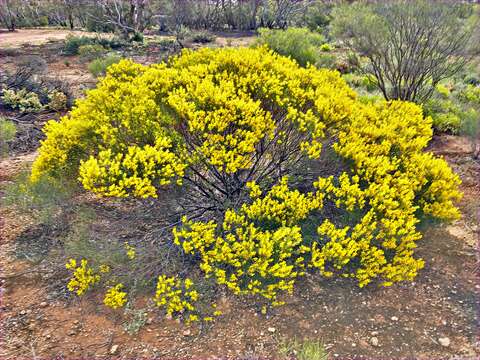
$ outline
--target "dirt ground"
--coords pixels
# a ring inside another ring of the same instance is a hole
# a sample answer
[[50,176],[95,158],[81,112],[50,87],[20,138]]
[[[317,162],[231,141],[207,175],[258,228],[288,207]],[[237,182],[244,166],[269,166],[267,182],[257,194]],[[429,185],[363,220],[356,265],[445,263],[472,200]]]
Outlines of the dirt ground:
[[[442,134],[434,138],[429,150],[444,156],[463,180],[461,188],[465,195],[460,204],[463,216],[461,220],[449,225],[436,225],[427,230],[419,243],[418,253],[425,261],[426,265],[414,282],[397,284],[387,288],[372,286],[361,289],[352,281],[343,279],[332,280],[311,274],[299,281],[293,295],[285,299],[287,304],[263,316],[253,302],[224,295],[218,305],[224,314],[209,326],[181,324],[150,310],[148,301],[141,298],[135,306],[147,312],[145,324],[136,334],[130,335],[124,330],[125,320],[122,311],[107,309],[95,293],[79,298],[58,296],[64,289],[51,290],[48,266],[33,267],[31,258],[18,256],[25,234],[40,241],[48,241],[48,229],[38,229],[29,217],[2,204],[3,189],[36,155],[35,151],[22,151],[0,162],[0,359],[36,358],[153,358],[244,359],[279,358],[278,350],[287,339],[318,340],[324,344],[331,359],[388,359],[399,358],[438,359],[443,358],[476,359],[480,357],[479,317],[480,293],[479,225],[480,221],[480,162],[470,159],[467,139]],[[78,76],[87,76],[85,66],[72,57],[70,67],[65,66],[64,59],[55,55],[57,47],[48,44],[41,48],[34,45],[21,48],[25,53],[34,49],[48,60],[49,70],[66,76],[66,81],[78,81],[65,75],[69,71],[77,71]],[[109,231],[109,225],[119,220],[109,211],[98,212],[100,231]],[[135,223],[124,222],[122,232],[137,232]],[[26,33],[28,42],[34,41],[37,32],[29,29]],[[0,34],[0,45],[7,38],[14,39],[13,34]],[[2,58],[0,64],[15,61],[11,58]]]
[[84,32],[85,31],[45,28],[47,29],[19,29],[13,32],[2,30],[0,30],[0,46],[3,47],[13,47],[11,48],[19,47],[25,44],[36,45],[42,44],[48,41],[56,41],[65,39],[68,35],[72,34],[77,36],[84,35],[93,35],[92,33]]

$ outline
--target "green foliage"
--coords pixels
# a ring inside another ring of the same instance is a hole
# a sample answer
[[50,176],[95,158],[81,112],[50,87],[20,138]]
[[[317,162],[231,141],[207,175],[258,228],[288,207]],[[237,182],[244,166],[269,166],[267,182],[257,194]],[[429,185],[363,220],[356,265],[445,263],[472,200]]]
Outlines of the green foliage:
[[332,69],[330,70],[336,69],[337,63],[337,59],[335,55],[334,54],[326,53],[321,53],[323,54],[318,54],[317,57],[316,62],[314,63],[317,68],[321,68]]
[[324,52],[329,52],[333,50],[333,46],[327,43],[325,43],[321,45],[319,49]]
[[319,47],[326,42],[325,41],[324,37],[320,34],[312,32],[305,28],[289,28],[285,30],[276,30],[261,28],[263,29],[259,29],[259,37],[257,41],[258,44],[266,45],[279,54],[285,56],[289,57],[297,61],[301,66],[305,66],[308,64],[314,64],[321,59],[319,59]]
[[79,48],[82,46],[88,45],[92,45],[95,43],[95,39],[91,37],[84,36],[80,36],[68,35],[65,41],[63,52],[66,55],[75,55],[79,53]]
[[280,357],[288,359],[294,358],[300,360],[328,360],[328,353],[324,346],[320,341],[316,340],[306,340],[300,343],[296,338],[292,340],[285,340],[281,342],[278,350]]
[[68,201],[77,188],[72,182],[61,178],[55,178],[45,175],[40,177],[38,181],[32,182],[29,176],[29,172],[23,172],[17,176],[13,182],[6,187],[4,204],[15,207],[20,211],[29,214],[42,223],[48,223],[54,220],[63,206],[68,206]]
[[476,25],[461,19],[464,12],[463,4],[450,2],[435,2],[424,0],[400,0],[396,1],[379,1],[357,2],[336,7],[332,13],[333,19],[331,25],[332,35],[343,42],[351,50],[368,59],[368,65],[363,69],[377,78],[377,85],[387,100],[398,99],[422,103],[430,98],[432,91],[439,82],[456,74],[466,65],[472,41],[472,32]]
[[65,41],[63,52],[66,55],[75,55],[79,54],[81,47],[89,45],[92,46],[97,46],[95,47],[88,47],[84,49],[85,53],[92,51],[96,52],[100,51],[99,45],[106,49],[117,49],[128,45],[126,41],[117,37],[113,37],[109,38],[105,37],[96,37],[80,36],[68,35]]
[[143,43],[144,41],[144,35],[140,32],[135,32],[131,38],[130,40],[133,42]]
[[49,21],[48,16],[42,16],[38,18],[38,23],[40,26],[44,26],[44,27],[49,25]]
[[12,141],[15,137],[16,131],[16,127],[14,123],[2,117],[0,117],[0,158],[6,154],[7,154],[8,150],[8,142]]
[[50,110],[57,111],[61,111],[67,109],[68,105],[68,98],[66,94],[61,91],[57,90],[52,90],[54,91],[49,92],[48,96],[49,98],[48,107]]
[[197,43],[202,43],[202,44],[214,42],[216,38],[215,35],[214,35],[207,31],[197,31],[192,34],[191,37],[192,42]]
[[89,64],[88,68],[91,74],[96,77],[101,76],[106,74],[106,71],[108,67],[119,62],[122,58],[120,55],[115,54],[111,54],[103,58],[100,58],[96,59]]
[[83,60],[93,60],[98,58],[105,54],[106,50],[102,45],[98,44],[88,44],[86,45],[81,45],[78,49],[78,53]]
[[334,6],[333,2],[327,3],[321,0],[317,0],[314,4],[310,5],[307,12],[305,21],[307,26],[310,30],[322,33],[326,33],[328,26],[332,20],[331,13]]
[[2,100],[5,104],[9,106],[13,109],[17,109],[24,113],[33,112],[37,112],[43,109],[43,105],[42,105],[38,96],[36,93],[27,91],[25,88],[17,91],[13,89],[7,89],[3,90]]
[[425,113],[433,118],[433,125],[439,132],[447,132],[453,134],[461,134],[461,133],[475,137],[478,120],[480,116],[480,88],[470,85],[457,84],[451,89],[441,83],[436,88],[432,97],[424,106]]

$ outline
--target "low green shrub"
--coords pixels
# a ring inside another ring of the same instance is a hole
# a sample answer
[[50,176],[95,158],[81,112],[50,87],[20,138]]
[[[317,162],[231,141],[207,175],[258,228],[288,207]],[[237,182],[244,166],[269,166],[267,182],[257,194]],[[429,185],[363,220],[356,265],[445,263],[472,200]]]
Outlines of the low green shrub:
[[96,59],[89,64],[88,68],[91,74],[96,77],[101,76],[106,74],[106,71],[108,67],[119,62],[122,58],[122,57],[116,54],[112,54],[102,58],[100,58]]
[[86,44],[88,45],[83,45],[78,48],[78,53],[82,59],[90,61],[100,57],[104,54],[105,54],[106,50],[102,45],[98,44]]
[[315,66],[319,68],[336,69],[337,67],[337,59],[335,55],[327,53],[324,53],[317,56],[317,60],[315,62]]
[[327,52],[329,52],[333,50],[333,46],[331,44],[325,43],[320,46],[320,51]]
[[301,66],[305,66],[308,64],[315,64],[320,61],[319,50],[320,46],[325,43],[325,38],[321,34],[312,32],[305,28],[289,28],[285,30],[276,30],[261,28],[259,31],[259,37],[256,44],[265,45],[281,55],[287,56],[297,61]]
[[8,151],[8,143],[11,141],[15,138],[16,131],[16,127],[14,123],[2,117],[0,117],[0,157],[3,157]]
[[43,109],[43,107],[37,94],[33,92],[29,92],[25,88],[17,91],[13,89],[7,89],[3,90],[2,101],[7,105],[13,109],[19,110],[23,113],[32,112],[37,112]]
[[68,55],[75,55],[79,54],[80,47],[88,45],[100,45],[106,49],[116,49],[124,47],[128,45],[126,41],[117,37],[105,38],[107,37],[98,37],[78,36],[70,35],[67,36],[63,50],[63,54]]
[[143,34],[139,32],[135,32],[133,36],[129,39],[133,42],[137,42],[142,43],[144,42],[144,36]]
[[320,341],[316,340],[307,340],[300,342],[296,339],[291,340],[285,340],[281,342],[278,350],[280,357],[288,359],[294,358],[300,360],[328,360],[328,353],[324,345]]
[[4,204],[8,206],[12,206],[24,213],[28,214],[41,223],[48,223],[54,220],[61,210],[61,208],[70,206],[68,201],[73,195],[77,188],[73,182],[58,178],[54,178],[49,176],[43,176],[36,182],[31,181],[28,172],[22,172],[15,178],[13,182],[6,187],[5,191]]
[[212,34],[207,31],[199,31],[192,34],[191,37],[192,42],[197,43],[209,43],[214,42],[216,38],[215,35]]
[[426,114],[432,117],[433,121],[433,125],[435,129],[441,132],[447,132],[452,134],[469,133],[475,132],[475,121],[480,115],[480,87],[469,85],[456,84],[450,89],[446,86],[440,83],[436,88],[432,97],[428,102],[424,104],[424,110]]
[[95,39],[91,37],[81,36],[68,35],[65,41],[63,52],[66,55],[76,55],[79,53],[79,49],[81,46],[88,45],[92,45],[95,43]]
[[65,110],[68,106],[68,98],[66,94],[61,91],[57,90],[53,90],[48,94],[49,98],[48,108],[51,110],[56,111],[60,111]]

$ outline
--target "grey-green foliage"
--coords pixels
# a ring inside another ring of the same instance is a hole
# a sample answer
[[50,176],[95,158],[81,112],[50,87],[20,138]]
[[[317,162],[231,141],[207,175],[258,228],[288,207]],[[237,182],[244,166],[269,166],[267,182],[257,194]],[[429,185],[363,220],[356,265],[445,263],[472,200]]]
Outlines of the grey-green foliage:
[[76,186],[70,182],[62,179],[58,179],[45,176],[35,182],[30,181],[30,171],[26,170],[18,175],[11,184],[6,187],[4,201],[5,205],[13,206],[23,213],[28,213],[41,223],[48,223],[54,221],[59,213],[65,208],[69,208],[69,201],[76,190]]
[[435,129],[439,131],[463,135],[469,139],[472,145],[472,153],[474,157],[478,157],[480,152],[478,140],[480,133],[480,87],[467,84],[463,84],[457,83],[448,87],[444,85],[438,85],[431,99],[424,104],[424,110],[426,114],[432,117]]
[[296,339],[292,340],[285,340],[281,342],[278,350],[280,355],[284,358],[290,359],[293,357],[299,360],[328,360],[328,355],[329,355],[321,341],[315,340],[306,340],[301,342]]
[[14,139],[15,137],[16,131],[16,127],[14,123],[2,117],[0,117],[0,158],[4,156],[8,153],[8,143]]
[[398,0],[387,0],[372,2],[358,2],[351,5],[338,6],[332,11],[331,35],[343,41],[349,48],[369,59],[368,65],[364,70],[376,77],[378,86],[386,99],[399,99],[419,102],[423,102],[431,96],[436,85],[441,81],[457,73],[468,61],[472,36],[477,24],[475,20],[465,19],[465,5],[454,1]]
[[289,28],[285,30],[276,30],[263,28],[259,30],[259,36],[257,43],[261,45],[266,45],[273,50],[281,55],[287,56],[297,61],[300,65],[305,66],[309,63],[311,64],[315,64],[319,57],[320,46],[325,43],[325,39],[323,35],[312,32],[305,28]]
[[122,58],[120,55],[115,54],[111,54],[102,58],[98,58],[92,61],[88,66],[88,68],[92,75],[96,77],[100,76],[105,75],[107,68],[112,65],[119,62]]

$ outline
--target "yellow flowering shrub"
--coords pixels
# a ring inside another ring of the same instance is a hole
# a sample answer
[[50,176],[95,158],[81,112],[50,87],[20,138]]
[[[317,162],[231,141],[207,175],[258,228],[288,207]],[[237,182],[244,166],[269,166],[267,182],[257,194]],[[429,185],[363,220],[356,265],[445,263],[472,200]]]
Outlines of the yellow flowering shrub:
[[121,290],[124,286],[120,283],[108,289],[106,293],[103,301],[105,305],[114,309],[124,306],[127,301],[127,293]]
[[[388,286],[397,281],[413,279],[424,264],[423,260],[414,258],[414,251],[421,236],[416,227],[420,216],[427,215],[446,220],[456,219],[459,214],[453,203],[461,197],[458,188],[460,181],[443,159],[435,158],[432,154],[422,152],[432,135],[431,120],[423,118],[421,107],[411,103],[394,101],[370,106],[358,105],[358,109],[340,129],[339,141],[333,145],[337,153],[352,163],[351,174],[342,173],[337,180],[331,178],[320,178],[315,184],[318,190],[335,203],[336,207],[352,212],[364,213],[362,219],[353,226],[337,227],[328,218],[318,228],[321,242],[325,244],[321,249],[314,243],[312,249],[312,265],[319,268],[324,275],[331,276],[336,272],[357,278],[361,287],[377,277],[384,279],[383,284]],[[360,266],[347,266],[356,261]]]
[[282,292],[292,293],[295,279],[304,273],[305,261],[305,254],[309,253],[309,248],[303,245],[300,226],[280,226],[274,230],[263,230],[252,222],[246,214],[251,209],[255,209],[255,203],[249,207],[245,207],[238,213],[232,210],[226,211],[222,226],[211,221],[207,223],[189,221],[184,217],[182,229],[174,229],[174,240],[176,244],[181,246],[186,254],[199,255],[201,260],[200,267],[205,273],[207,277],[214,276],[218,285],[224,285],[236,294],[259,295],[277,305],[281,303],[277,298],[278,294]]
[[168,277],[164,275],[158,276],[158,280],[154,300],[157,306],[161,307],[165,307],[167,314],[171,316],[176,314],[185,312],[189,314],[186,317],[187,321],[197,321],[200,319],[198,314],[196,313],[195,304],[198,300],[199,296],[198,292],[193,287],[193,282],[188,278],[182,280],[175,277]]
[[[167,63],[143,66],[126,59],[110,67],[104,79],[59,122],[50,121],[45,128],[46,135],[32,170],[32,181],[46,174],[54,176],[68,175],[78,179],[85,189],[101,196],[155,198],[159,191],[183,188],[176,192],[179,212],[175,212],[173,240],[208,277],[237,294],[260,296],[275,305],[281,303],[280,294],[292,292],[295,282],[308,269],[316,269],[325,276],[354,277],[362,287],[377,279],[386,287],[397,281],[413,279],[425,263],[413,253],[421,236],[417,225],[427,216],[451,221],[460,215],[454,204],[461,196],[458,190],[460,181],[444,160],[424,151],[432,136],[431,119],[423,117],[422,109],[415,104],[398,101],[362,104],[337,72],[313,67],[301,68],[293,61],[261,47],[187,50]],[[188,281],[162,275],[158,278],[155,302],[170,314],[188,312],[188,322],[202,319],[195,309],[198,293]],[[326,151],[336,154],[328,167],[322,157]],[[135,259],[135,250],[126,246],[127,257]]]
[[68,263],[66,264],[66,268],[72,272],[72,276],[67,285],[68,290],[75,293],[79,296],[83,295],[85,292],[100,280],[100,276],[94,272],[94,270],[88,266],[88,262],[86,259],[82,259],[80,265],[78,265],[76,259],[70,259]]

